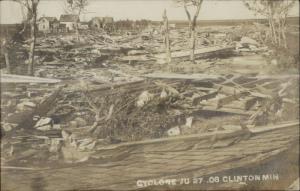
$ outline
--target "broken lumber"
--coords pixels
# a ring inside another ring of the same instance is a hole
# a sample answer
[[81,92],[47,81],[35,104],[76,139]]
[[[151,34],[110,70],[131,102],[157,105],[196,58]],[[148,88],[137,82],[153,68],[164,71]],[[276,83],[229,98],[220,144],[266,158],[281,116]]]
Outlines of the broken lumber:
[[154,144],[166,142],[186,141],[201,140],[210,140],[213,138],[217,137],[218,140],[223,139],[230,138],[238,136],[243,135],[246,133],[244,130],[224,130],[226,131],[214,132],[206,133],[193,135],[189,135],[173,137],[164,138],[156,139],[141,141],[129,142],[112,145],[101,147],[97,149],[98,151],[105,150],[111,150],[116,149],[122,147],[126,147],[139,145]]
[[283,128],[292,128],[296,127],[299,128],[299,121],[288,121],[290,122],[281,123],[283,124],[272,125],[262,126],[264,127],[258,126],[250,128],[248,126],[248,128],[253,134],[257,134],[266,132],[275,130]]
[[232,95],[222,98],[218,99],[217,106],[217,108],[221,108],[222,106],[227,104],[235,100],[237,100],[242,97],[246,96],[250,94],[249,92],[242,92]]
[[262,99],[258,97],[248,97],[246,98],[245,98],[243,106],[244,108],[244,110],[248,110],[252,108],[257,102],[258,101]]
[[195,105],[199,104],[201,101],[211,99],[216,97],[219,91],[217,89],[216,91],[212,91],[204,95],[195,97],[192,101],[192,104]]
[[149,78],[160,79],[169,79],[186,80],[216,80],[220,78],[221,77],[217,75],[199,74],[188,74],[190,75],[185,74],[167,73],[150,73],[152,74],[147,74],[141,77]]
[[254,111],[246,111],[239,109],[234,108],[230,108],[224,107],[215,109],[217,108],[215,106],[207,105],[206,105],[202,107],[201,110],[202,111],[221,112],[220,113],[234,114],[239,115],[250,116],[254,114]]
[[[235,49],[235,47],[231,46],[224,47],[222,46],[213,46],[215,47],[210,47],[198,49],[196,49],[194,53],[196,58],[213,56],[217,56],[219,55],[232,53]],[[190,54],[190,51],[188,50],[185,50],[181,51],[171,52],[171,58],[189,58]],[[153,56],[158,60],[164,59],[165,58],[165,54],[158,54]]]
[[28,76],[18,75],[5,74],[1,74],[1,78],[0,82],[3,83],[47,83],[51,84],[53,83],[57,83],[61,82],[61,80],[55,79],[44,78]]

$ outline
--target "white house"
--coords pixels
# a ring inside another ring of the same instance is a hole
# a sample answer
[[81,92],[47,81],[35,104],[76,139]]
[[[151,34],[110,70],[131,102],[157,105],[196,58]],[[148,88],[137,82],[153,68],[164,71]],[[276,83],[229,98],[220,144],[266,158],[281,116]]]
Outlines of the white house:
[[60,18],[60,23],[61,25],[65,25],[67,31],[72,31],[76,30],[76,27],[79,27],[80,23],[80,19],[78,15],[61,15]]
[[57,32],[58,30],[59,25],[59,21],[54,17],[41,17],[38,21],[38,30],[42,32],[48,33],[53,32]]

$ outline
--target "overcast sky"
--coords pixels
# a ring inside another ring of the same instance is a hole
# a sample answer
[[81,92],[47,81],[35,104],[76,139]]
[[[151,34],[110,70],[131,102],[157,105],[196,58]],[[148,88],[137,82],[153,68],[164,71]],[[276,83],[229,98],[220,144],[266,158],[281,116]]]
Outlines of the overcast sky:
[[[80,18],[86,21],[95,16],[112,16],[115,20],[126,19],[130,19],[134,20],[143,19],[155,20],[157,21],[162,20],[162,14],[164,9],[166,8],[169,20],[186,20],[186,16],[183,8],[178,6],[171,0],[89,0],[89,4],[86,9],[86,13]],[[202,7],[199,17],[200,20],[238,19],[256,18],[257,17],[244,6],[242,0],[205,0]],[[20,23],[23,17],[21,7],[16,3],[5,0],[0,0],[0,23],[6,24],[13,23]],[[41,0],[38,8],[39,16],[53,16],[59,18],[60,14],[64,14],[64,7],[65,5],[64,0]],[[299,16],[299,2],[298,0],[295,6],[290,13],[290,16]]]

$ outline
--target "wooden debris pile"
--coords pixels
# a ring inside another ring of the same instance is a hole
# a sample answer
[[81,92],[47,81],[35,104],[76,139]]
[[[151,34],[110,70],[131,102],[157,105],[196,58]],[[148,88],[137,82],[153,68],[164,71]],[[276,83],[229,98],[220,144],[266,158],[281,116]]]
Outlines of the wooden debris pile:
[[[298,119],[297,83],[299,79],[291,77],[254,77],[227,75],[223,76],[191,75],[187,76],[183,75],[163,74],[165,75],[149,75],[153,80],[143,80],[139,81],[104,85],[92,84],[83,84],[69,87],[59,88],[35,102],[29,103],[22,99],[18,99],[20,103],[11,103],[11,94],[3,92],[9,96],[8,101],[2,100],[3,106],[7,106],[1,122],[1,129],[3,138],[3,148],[8,154],[9,161],[16,162],[16,156],[24,154],[27,162],[31,157],[35,157],[37,153],[46,152],[49,159],[56,161],[63,157],[69,161],[80,161],[89,158],[80,152],[91,152],[98,146],[117,143],[143,140],[174,136],[220,131],[231,129],[246,129],[250,127],[271,124]],[[79,157],[75,160],[69,158],[78,152]],[[28,149],[21,149],[26,143],[30,143]],[[26,152],[32,151],[27,156]],[[21,94],[15,92],[16,96]],[[16,108],[26,108],[21,110]]]

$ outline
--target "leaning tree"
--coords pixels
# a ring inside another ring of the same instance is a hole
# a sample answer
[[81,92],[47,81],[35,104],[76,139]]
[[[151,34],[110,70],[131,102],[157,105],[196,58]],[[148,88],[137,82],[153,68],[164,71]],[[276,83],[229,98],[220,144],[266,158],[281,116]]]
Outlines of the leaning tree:
[[[188,19],[189,24],[189,28],[190,46],[190,60],[193,62],[195,62],[195,56],[196,38],[196,31],[197,21],[201,8],[203,1],[204,0],[175,0],[176,2],[177,3],[183,6]],[[193,8],[195,9],[193,16],[191,13]]]
[[25,23],[24,21],[25,27],[28,22],[30,25],[31,30],[30,34],[31,38],[30,42],[29,59],[28,65],[27,74],[33,76],[34,72],[34,63],[35,51],[36,41],[37,25],[36,27],[37,21],[37,10],[40,0],[12,0],[19,3],[20,3],[23,9],[25,9],[27,14],[26,13]]

